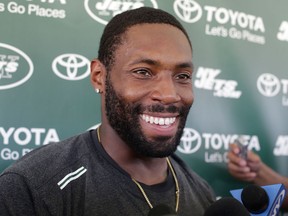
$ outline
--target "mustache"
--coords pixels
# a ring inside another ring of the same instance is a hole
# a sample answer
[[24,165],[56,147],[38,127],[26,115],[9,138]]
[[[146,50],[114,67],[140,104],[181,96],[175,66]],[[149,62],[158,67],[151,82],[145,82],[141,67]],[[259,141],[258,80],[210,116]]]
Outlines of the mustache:
[[174,105],[169,105],[167,106],[159,104],[150,105],[144,106],[140,104],[137,104],[135,108],[136,113],[140,114],[146,111],[158,113],[177,113],[181,115],[187,112],[190,108],[191,107],[187,107],[181,106],[183,107],[178,107]]

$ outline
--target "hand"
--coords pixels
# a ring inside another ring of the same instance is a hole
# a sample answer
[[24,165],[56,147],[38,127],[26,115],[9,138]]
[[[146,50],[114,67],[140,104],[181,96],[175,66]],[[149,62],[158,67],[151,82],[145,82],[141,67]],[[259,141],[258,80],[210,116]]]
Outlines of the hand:
[[247,161],[239,157],[238,155],[240,151],[239,147],[235,144],[231,144],[230,146],[230,150],[227,155],[228,159],[228,170],[231,175],[240,180],[249,182],[253,181],[256,177],[260,169],[262,162],[259,156],[251,151],[248,151],[247,157]]

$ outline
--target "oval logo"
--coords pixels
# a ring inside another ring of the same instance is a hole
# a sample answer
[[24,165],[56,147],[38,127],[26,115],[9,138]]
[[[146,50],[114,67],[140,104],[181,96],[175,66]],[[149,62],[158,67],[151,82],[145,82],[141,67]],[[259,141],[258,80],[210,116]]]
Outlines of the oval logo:
[[184,128],[184,130],[181,139],[180,144],[177,149],[180,152],[186,154],[191,154],[197,152],[201,146],[201,137],[199,133],[195,130],[191,128]]
[[151,7],[158,8],[158,6],[156,0],[103,0],[85,0],[84,2],[84,6],[86,11],[89,15],[91,17],[98,22],[102,24],[106,25],[111,18],[125,11],[138,8],[145,6]]
[[259,92],[263,95],[267,97],[271,97],[276,96],[279,92],[281,88],[281,85],[279,79],[274,75],[269,73],[265,73],[261,75],[260,75],[257,80],[257,87]]
[[52,68],[55,74],[59,77],[63,79],[72,81],[79,80],[86,78],[90,73],[90,61],[86,58],[80,55],[76,54],[64,54],[55,58],[53,62],[52,63]]
[[202,9],[200,5],[196,2],[193,0],[177,0],[175,1],[174,2],[173,7],[176,14],[180,19],[188,23],[194,23],[198,21],[202,16]]
[[34,70],[34,66],[31,60],[24,52],[17,48],[8,44],[0,43],[0,90],[3,90],[13,88],[23,84],[24,83],[32,76]]

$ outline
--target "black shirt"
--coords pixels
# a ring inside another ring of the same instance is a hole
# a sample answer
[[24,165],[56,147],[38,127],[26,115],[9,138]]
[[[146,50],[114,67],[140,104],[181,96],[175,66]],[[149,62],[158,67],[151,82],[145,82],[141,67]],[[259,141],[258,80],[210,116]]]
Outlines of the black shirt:
[[[23,157],[13,165],[5,170],[0,177],[0,216],[5,215],[22,216],[27,215],[32,216],[37,215],[42,216],[49,215],[58,216],[62,215],[85,216],[117,216],[121,215],[146,216],[150,210],[150,208],[136,184],[132,181],[130,176],[109,156],[98,142],[95,129],[57,143],[52,143],[34,150]],[[190,215],[197,216],[203,215],[204,211],[214,200],[214,195],[208,184],[195,173],[185,166],[182,160],[174,154],[170,158],[172,165],[176,173],[180,189],[180,198],[178,214],[182,216]],[[150,186],[141,184],[153,206],[163,203],[175,209],[175,183],[170,172],[165,182]]]

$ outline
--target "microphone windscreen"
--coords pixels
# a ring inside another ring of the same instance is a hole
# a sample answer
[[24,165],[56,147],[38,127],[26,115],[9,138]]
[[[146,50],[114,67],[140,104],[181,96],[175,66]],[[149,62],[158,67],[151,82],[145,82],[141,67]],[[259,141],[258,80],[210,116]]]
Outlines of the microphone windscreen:
[[231,197],[225,197],[216,201],[210,205],[207,209],[204,214],[204,216],[250,216],[249,211],[248,213],[247,209],[242,205],[243,204],[236,199]]
[[152,208],[149,213],[148,216],[176,216],[176,212],[171,208],[168,206],[164,204],[159,204],[161,205],[158,205]]
[[247,209],[250,212],[254,214],[259,214],[265,211],[267,208],[269,204],[269,198],[267,192],[261,187],[260,186],[251,184],[242,189],[241,198],[243,204]]

